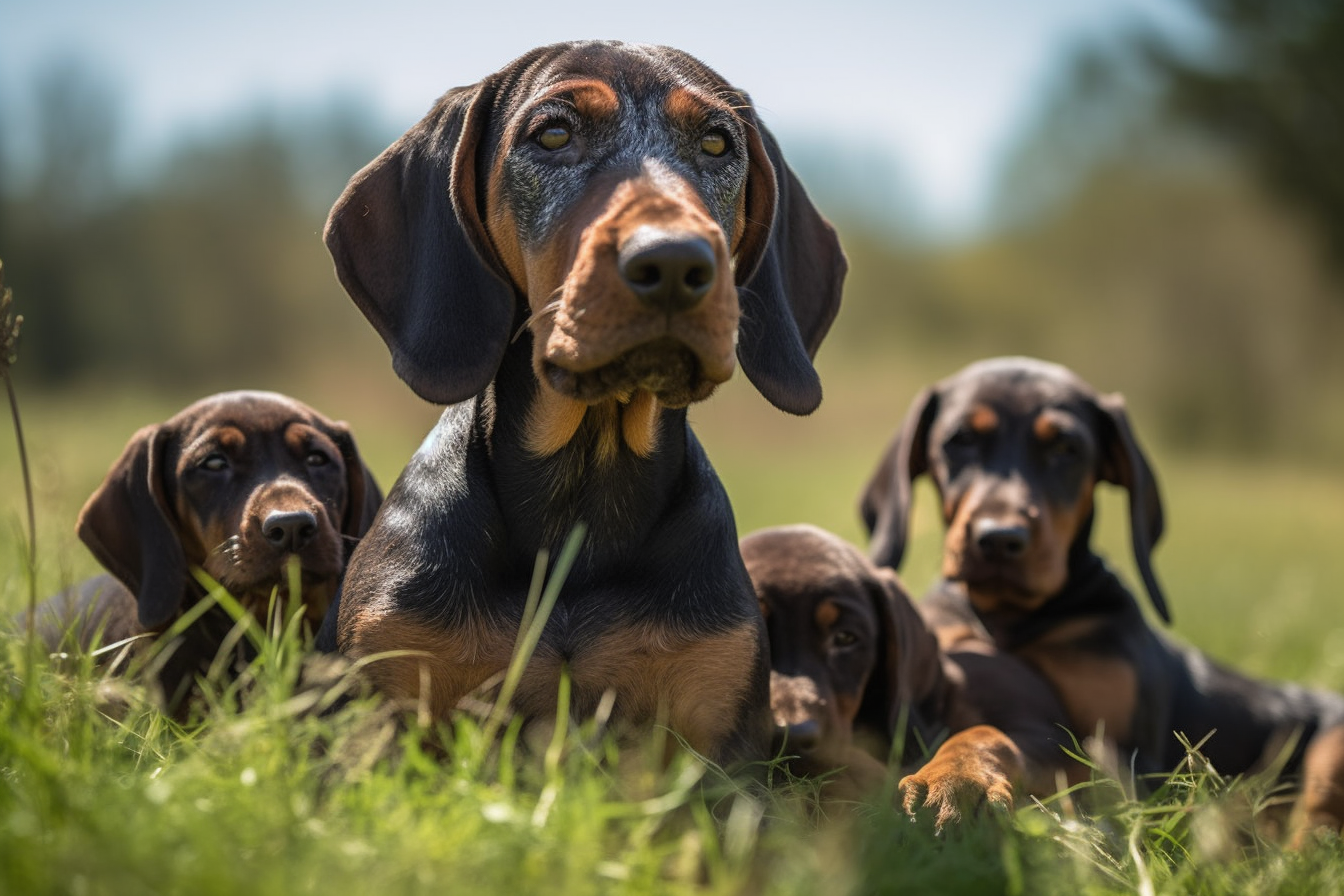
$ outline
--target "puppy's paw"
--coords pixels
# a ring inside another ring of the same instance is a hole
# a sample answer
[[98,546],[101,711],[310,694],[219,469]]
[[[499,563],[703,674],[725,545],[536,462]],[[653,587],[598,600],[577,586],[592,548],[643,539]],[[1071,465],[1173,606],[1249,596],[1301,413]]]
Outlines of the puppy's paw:
[[981,725],[959,732],[942,745],[929,762],[917,771],[901,779],[898,785],[902,808],[915,821],[923,815],[932,815],[935,830],[939,832],[971,815],[988,810],[1007,813],[1013,809],[1013,784],[1022,775],[1023,763],[1019,749],[998,729]]

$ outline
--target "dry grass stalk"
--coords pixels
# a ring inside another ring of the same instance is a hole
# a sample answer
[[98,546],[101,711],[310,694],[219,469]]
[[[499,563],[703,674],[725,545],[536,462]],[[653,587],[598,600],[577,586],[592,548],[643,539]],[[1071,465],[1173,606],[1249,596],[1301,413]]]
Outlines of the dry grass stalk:
[[27,544],[27,575],[29,594],[27,621],[27,638],[31,646],[33,642],[35,611],[37,601],[36,582],[36,541],[34,496],[17,398],[12,381],[11,370],[17,359],[17,346],[23,320],[22,315],[14,315],[12,290],[4,285],[4,264],[0,260],[0,378],[4,379],[16,437],[26,499],[28,531]]

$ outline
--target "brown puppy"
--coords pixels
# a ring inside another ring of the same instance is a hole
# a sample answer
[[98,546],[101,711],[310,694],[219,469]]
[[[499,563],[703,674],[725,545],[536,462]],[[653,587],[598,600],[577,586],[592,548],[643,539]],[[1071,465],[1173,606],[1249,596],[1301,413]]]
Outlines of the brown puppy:
[[[879,790],[889,758],[897,767],[918,762],[941,736],[952,733],[927,763],[899,782],[903,805],[912,815],[921,807],[931,810],[939,827],[982,804],[1012,807],[1013,785],[1024,777],[1024,757],[1016,744],[965,698],[966,670],[943,652],[893,572],[874,567],[860,552],[836,536],[811,526],[800,525],[763,530],[744,537],[740,546],[765,617],[771,652],[771,706],[783,754],[797,756],[794,769],[808,775],[844,768],[832,785],[841,796],[870,795]],[[1021,688],[1021,699],[1050,699],[1042,681],[1007,657],[988,679],[997,678],[1000,688]],[[904,733],[903,753],[892,757],[893,742]],[[982,663],[971,671],[977,678],[986,671]]]
[[1154,474],[1132,431],[1120,395],[1101,395],[1066,368],[1023,357],[981,361],[926,390],[916,399],[862,498],[863,516],[873,535],[870,556],[880,564],[896,567],[904,553],[913,479],[928,472],[939,491],[946,525],[942,583],[925,603],[949,639],[990,637],[999,648],[1029,663],[1050,682],[1066,712],[1059,720],[1083,737],[1099,731],[1141,773],[1169,773],[1185,755],[1174,731],[1197,742],[1212,734],[1201,749],[1223,775],[1261,768],[1294,741],[1283,772],[1304,782],[1298,839],[1308,825],[1339,830],[1344,820],[1344,735],[1334,728],[1344,723],[1344,700],[1339,695],[1249,679],[1192,649],[1169,641],[1147,624],[1133,595],[1090,549],[1094,484],[1106,480],[1128,489],[1134,554],[1150,598],[1163,619],[1169,614],[1151,564],[1150,552],[1163,531],[1163,513]]
[[[299,559],[306,617],[316,629],[330,604],[350,550],[367,529],[381,502],[381,492],[359,455],[349,429],[290,397],[270,392],[228,392],[201,399],[167,421],[138,430],[83,509],[78,522],[78,535],[110,574],[98,576],[52,598],[39,607],[35,621],[45,642],[54,650],[69,636],[87,650],[97,638],[107,645],[139,634],[162,631],[205,593],[189,572],[199,566],[256,615],[264,614],[275,588],[287,589],[287,559]],[[179,707],[195,675],[210,665],[233,621],[218,607],[189,626],[158,676],[168,707]]]
[[768,400],[788,412],[808,413],[820,403],[820,385],[811,361],[838,308],[845,263],[833,230],[816,212],[745,95],[697,60],[671,48],[592,41],[539,47],[474,85],[450,90],[421,122],[353,178],[331,213],[325,235],[343,285],[389,346],[397,372],[422,398],[452,405],[402,474],[376,523],[352,559],[335,614],[319,642],[353,657],[399,653],[367,665],[368,675],[382,692],[444,719],[509,665],[539,551],[554,557],[577,523],[588,533],[512,702],[528,718],[554,715],[560,676],[570,676],[572,714],[584,718],[614,693],[614,720],[623,726],[663,720],[694,748],[716,759],[763,756],[769,743],[767,665],[759,613],[739,552],[728,498],[687,424],[686,405],[707,397],[740,364]]

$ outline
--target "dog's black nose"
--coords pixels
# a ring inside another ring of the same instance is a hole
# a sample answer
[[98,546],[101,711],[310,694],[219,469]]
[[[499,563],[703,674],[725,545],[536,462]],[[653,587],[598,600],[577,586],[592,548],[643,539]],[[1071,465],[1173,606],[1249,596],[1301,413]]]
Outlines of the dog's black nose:
[[974,524],[973,531],[976,544],[985,558],[990,560],[1005,561],[1017,560],[1023,557],[1030,543],[1030,532],[1025,526],[1007,524],[993,520],[981,519]]
[[806,754],[816,749],[820,742],[821,731],[820,726],[816,720],[807,720],[786,725],[783,730],[785,752],[791,754]]
[[709,292],[716,274],[715,251],[706,238],[680,233],[672,233],[653,227],[642,227],[622,244],[618,257],[618,268],[623,279],[641,300],[659,310],[671,313],[688,310],[700,302]]
[[262,526],[263,535],[270,544],[277,549],[289,552],[298,552],[310,543],[317,532],[317,519],[311,512],[303,511],[277,512],[267,514]]

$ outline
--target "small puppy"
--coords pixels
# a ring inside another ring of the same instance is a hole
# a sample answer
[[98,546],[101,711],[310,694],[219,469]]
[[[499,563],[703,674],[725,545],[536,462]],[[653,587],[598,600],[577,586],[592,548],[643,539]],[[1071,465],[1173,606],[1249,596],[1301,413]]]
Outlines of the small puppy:
[[1132,538],[1138,568],[1154,606],[1164,619],[1170,619],[1150,558],[1165,523],[1156,478],[1132,431],[1121,395],[1101,395],[1067,368],[1027,358],[1000,358],[976,363],[918,395],[867,488],[861,506],[872,537],[870,555],[877,564],[897,567],[904,553],[913,481],[927,472],[939,491],[946,526],[941,583],[923,604],[945,643],[987,639],[1040,672],[1058,696],[1064,712],[1053,719],[1083,736],[1103,731],[1105,742],[1140,773],[1170,773],[1186,755],[1175,733],[1185,733],[1222,774],[1235,775],[1265,767],[1287,751],[1283,773],[1304,783],[1296,828],[1299,843],[1308,827],[1342,828],[1344,812],[1344,699],[1336,694],[1250,679],[1193,649],[1170,641],[1148,625],[1132,593],[1090,548],[1094,486],[1104,480],[1129,491]]
[[[771,653],[771,704],[780,750],[797,756],[794,770],[808,775],[844,769],[828,787],[840,797],[870,795],[880,788],[889,758],[899,766],[918,761],[944,733],[952,733],[927,763],[899,782],[903,805],[912,815],[922,806],[932,811],[939,827],[982,804],[1012,807],[1014,785],[1027,773],[1020,747],[967,698],[966,680],[996,688],[998,696],[1020,704],[1053,703],[1042,681],[1008,656],[994,662],[992,649],[967,655],[969,669],[943,651],[892,571],[877,568],[842,539],[812,526],[800,525],[763,530],[742,538],[741,549],[765,618]],[[892,758],[893,742],[904,732],[903,751]],[[1040,730],[1024,732],[1036,749]],[[1012,726],[1015,714],[1004,712],[1001,718]]]
[[[349,428],[286,396],[272,392],[219,393],[196,402],[167,421],[138,430],[79,515],[78,535],[110,574],[99,575],[47,600],[37,608],[34,624],[47,647],[55,651],[72,639],[82,649],[164,630],[206,593],[189,573],[194,566],[202,569],[256,615],[263,615],[276,587],[284,595],[288,588],[287,559],[299,560],[306,618],[316,629],[330,604],[350,550],[367,529],[383,497],[359,454]],[[209,667],[234,622],[217,606],[188,627],[157,675],[167,708],[180,708],[197,673]]]

